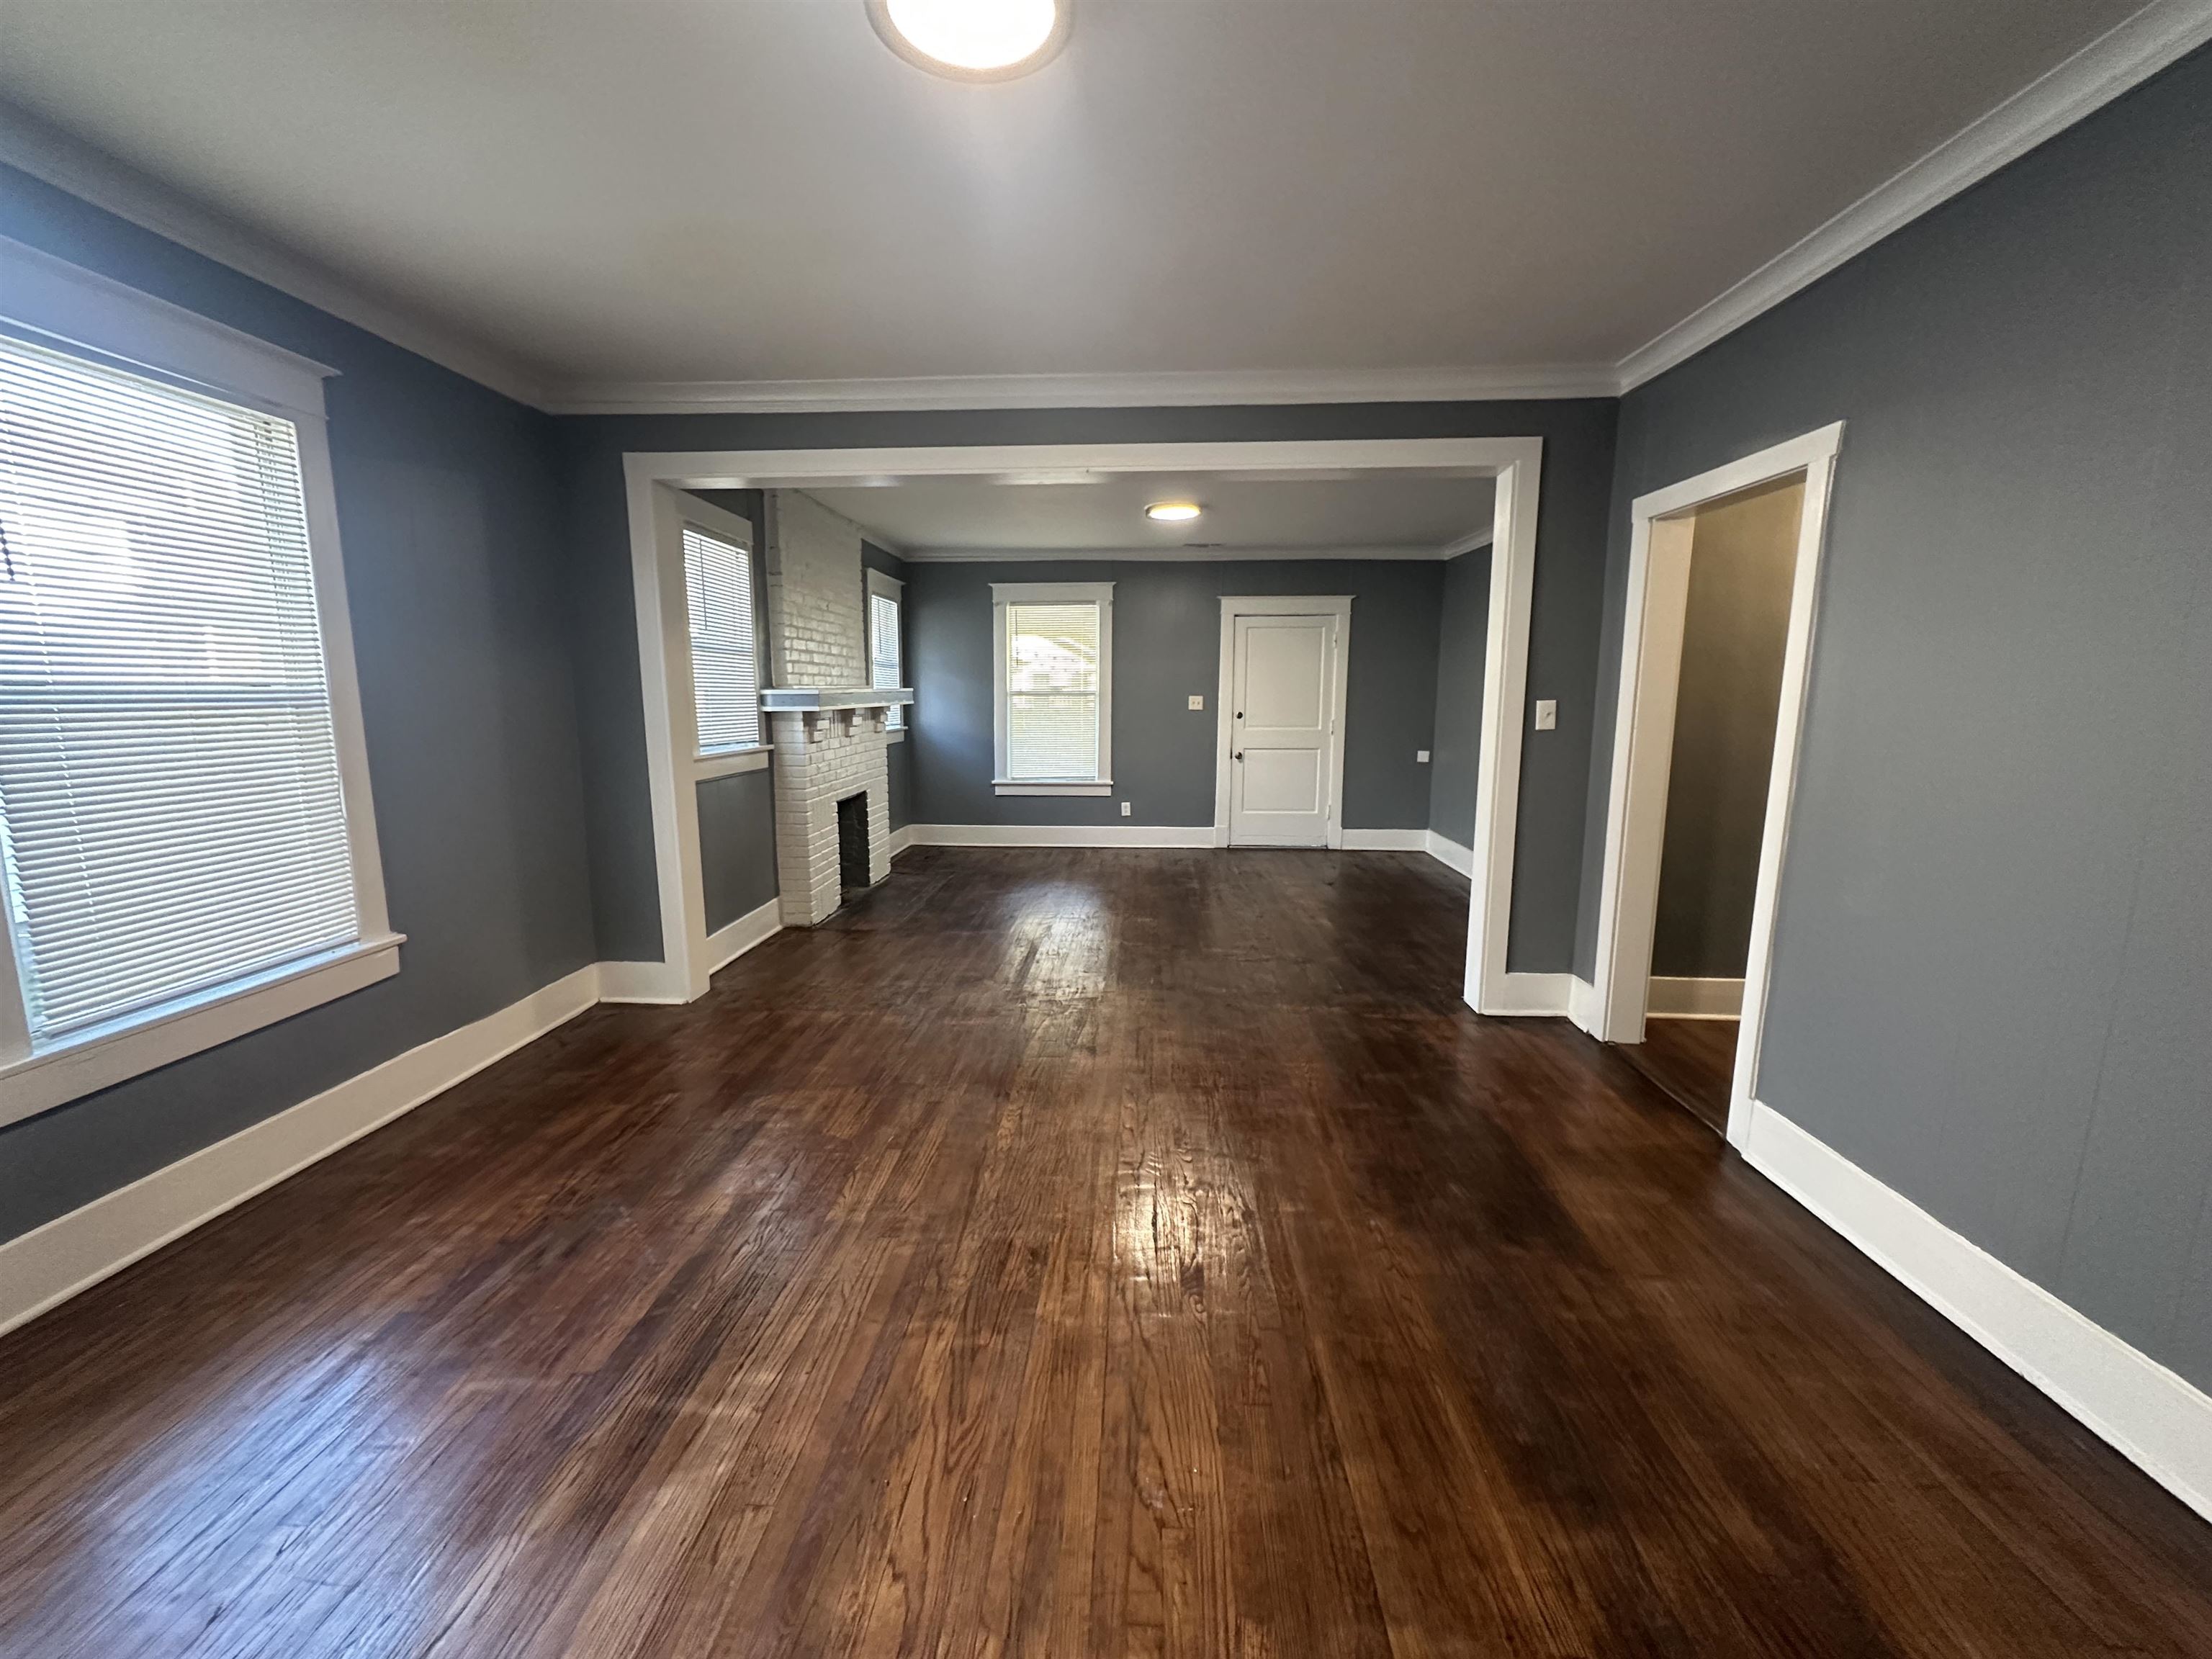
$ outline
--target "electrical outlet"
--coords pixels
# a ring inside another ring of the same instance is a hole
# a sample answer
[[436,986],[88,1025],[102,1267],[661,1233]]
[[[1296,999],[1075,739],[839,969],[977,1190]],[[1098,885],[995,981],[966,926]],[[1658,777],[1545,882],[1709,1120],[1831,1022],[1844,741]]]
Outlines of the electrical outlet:
[[1547,731],[1557,729],[1557,700],[1539,700],[1534,706],[1534,730]]
[[1125,817],[1131,816],[1131,803],[1126,800],[1120,802],[1121,815]]
[[1416,750],[1416,758],[1417,763],[1428,763],[1431,759],[1431,750],[1425,749]]
[[1188,708],[1191,710],[1202,710],[1205,705],[1205,700],[1202,695],[1190,695],[1188,699]]

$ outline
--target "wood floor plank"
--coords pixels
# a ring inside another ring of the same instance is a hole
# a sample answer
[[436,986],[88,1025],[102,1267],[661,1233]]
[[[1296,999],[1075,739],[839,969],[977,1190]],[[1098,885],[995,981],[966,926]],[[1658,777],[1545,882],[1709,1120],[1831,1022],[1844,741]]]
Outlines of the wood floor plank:
[[1559,1022],[1484,1020],[1459,1001],[1468,884],[1429,859],[1392,854],[929,848],[823,927],[770,939],[686,1008],[602,1008],[0,1341],[0,1654],[9,1659],[660,1659],[945,1656],[946,1659],[1412,1659],[1415,1656],[2212,1656],[2212,1531],[1764,1181],[1627,1063]]

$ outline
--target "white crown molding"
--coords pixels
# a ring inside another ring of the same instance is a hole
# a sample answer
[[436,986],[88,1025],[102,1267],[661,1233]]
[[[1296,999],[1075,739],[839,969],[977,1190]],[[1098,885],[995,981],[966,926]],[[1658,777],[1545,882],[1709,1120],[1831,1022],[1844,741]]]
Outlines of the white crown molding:
[[337,276],[18,110],[0,103],[0,161],[505,394],[556,415],[707,414],[1478,402],[1620,396],[1679,364],[2212,40],[2212,0],[2154,0],[1617,363],[1484,368],[1019,374],[806,380],[545,382],[501,354],[367,296]]
[[2212,0],[2155,0],[1873,190],[1770,261],[1621,361],[1617,368],[1617,390],[1621,395],[1685,361],[2124,94],[2212,39]]
[[555,389],[546,408],[558,415],[806,412],[1312,404],[1568,398],[1613,396],[1619,373],[1610,365],[1553,367],[1018,374],[850,380],[577,383]]
[[[908,563],[1090,562],[1164,562],[1258,561],[1371,561],[1443,562],[1469,548],[1456,542],[1443,550],[1428,546],[1389,546],[1334,548],[1241,548],[1178,546],[1117,549],[914,549],[899,556]],[[1487,531],[1472,545],[1487,545],[1491,535]]]
[[116,159],[53,128],[12,106],[0,102],[0,161],[44,182],[516,400],[544,408],[544,388],[536,377],[493,350],[368,296],[325,267],[296,255]]

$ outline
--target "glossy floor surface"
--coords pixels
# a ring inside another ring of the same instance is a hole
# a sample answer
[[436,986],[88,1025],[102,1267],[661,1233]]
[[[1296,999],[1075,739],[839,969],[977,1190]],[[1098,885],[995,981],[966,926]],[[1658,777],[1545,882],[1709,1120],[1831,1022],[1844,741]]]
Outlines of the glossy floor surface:
[[770,939],[686,1009],[601,1009],[0,1343],[0,1650],[54,1656],[963,1655],[1120,1656],[2171,1656],[2212,1651],[2212,1531],[1823,1229],[1621,1060],[1559,1022],[1478,1019],[1457,1000],[1466,884],[1414,855],[929,850],[826,927]]
[[1643,1042],[1620,1047],[1620,1055],[1715,1131],[1724,1134],[1739,1023],[1733,1019],[1647,1017]]

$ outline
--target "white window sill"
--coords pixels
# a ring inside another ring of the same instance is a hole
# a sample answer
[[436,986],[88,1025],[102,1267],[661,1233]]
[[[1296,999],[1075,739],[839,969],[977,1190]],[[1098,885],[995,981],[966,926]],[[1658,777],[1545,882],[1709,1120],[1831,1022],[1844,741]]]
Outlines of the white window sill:
[[994,791],[998,796],[1103,797],[1112,794],[1113,785],[1110,780],[1091,781],[1026,781],[994,779]]
[[16,1121],[236,1038],[397,974],[403,936],[389,933],[280,967],[116,1024],[94,1028],[0,1066],[0,1124]]
[[763,769],[769,765],[772,750],[770,745],[760,744],[740,749],[719,750],[696,757],[692,775],[696,782],[726,775]]

